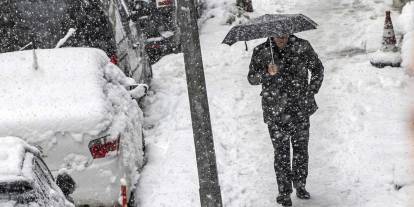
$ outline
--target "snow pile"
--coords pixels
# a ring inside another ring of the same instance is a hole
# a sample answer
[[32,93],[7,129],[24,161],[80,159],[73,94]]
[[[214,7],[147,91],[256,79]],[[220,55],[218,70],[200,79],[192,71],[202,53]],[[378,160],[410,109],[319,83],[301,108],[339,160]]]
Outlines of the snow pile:
[[404,34],[404,38],[401,49],[402,57],[403,63],[402,61],[402,66],[406,68],[410,68],[413,69],[414,63],[413,61],[414,57],[414,2],[409,2],[403,7],[402,12],[398,20],[400,26],[403,34]]
[[149,88],[149,86],[145,84],[138,84],[135,89],[130,90],[130,95],[135,99],[139,99],[145,96],[146,95]]
[[31,178],[31,176],[28,177],[27,176],[28,171],[31,175],[31,169],[25,171],[24,167],[28,167],[23,164],[27,151],[31,152],[35,154],[40,153],[37,149],[29,145],[25,142],[19,138],[13,137],[0,137],[0,182],[12,181]]
[[231,1],[225,0],[227,1],[219,0],[213,0],[209,1],[205,1],[205,10],[202,16],[199,21],[202,25],[207,21],[211,19],[216,20],[214,21],[219,21],[220,24],[225,25],[240,24],[245,22],[249,20],[250,19],[249,14],[245,13],[237,7],[235,1]]
[[401,31],[405,33],[407,32],[412,31],[414,30],[414,21],[413,23],[414,15],[414,2],[408,2],[403,8],[401,13],[398,19],[398,24],[399,30],[403,30]]
[[39,69],[35,71],[32,65],[33,59],[32,50],[28,51],[0,54],[1,75],[0,96],[0,135],[5,136],[10,135],[30,139],[30,141],[39,141],[49,138],[56,132],[72,133],[77,135],[87,132],[95,135],[107,127],[110,122],[111,112],[106,104],[105,95],[102,89],[104,83],[102,69],[109,61],[103,52],[93,49],[66,49],[40,50],[36,51]]
[[147,162],[141,176],[137,193],[137,206],[150,207],[172,206],[189,207],[194,207],[199,203],[198,194],[198,178],[196,177],[197,171],[195,155],[193,143],[189,106],[185,76],[183,54],[172,54],[161,59],[161,62],[154,65],[154,74],[156,78],[154,79],[151,87],[156,93],[145,98],[145,129]]
[[[385,14],[392,2],[388,0],[309,0],[305,1],[265,0],[253,0],[255,12],[250,16],[257,16],[268,13],[302,13],[312,18],[320,25],[318,29],[298,34],[309,41],[318,53],[326,69],[324,84],[316,98],[320,109],[311,117],[310,160],[308,186],[312,199],[305,201],[297,199],[292,193],[294,207],[347,207],[351,206],[368,207],[391,207],[410,206],[410,197],[414,192],[411,151],[412,141],[408,137],[409,109],[412,103],[410,94],[413,81],[404,71],[387,68],[379,70],[367,62],[369,52],[374,52],[381,47]],[[216,8],[217,18],[208,19],[203,25],[200,34],[206,80],[223,203],[225,207],[256,206],[261,207],[276,206],[277,184],[273,165],[274,153],[267,127],[263,122],[260,95],[261,88],[249,85],[246,78],[252,50],[244,51],[244,43],[237,43],[231,47],[220,44],[231,27],[222,24],[224,20],[218,15],[225,9]],[[154,65],[153,95],[148,98],[146,125],[148,163],[142,174],[137,194],[139,202],[136,206],[149,207],[162,207],[169,206],[192,207],[200,206],[198,191],[198,178],[183,59],[183,55],[169,55]],[[265,40],[256,40],[247,43],[252,46],[260,44]],[[235,1],[225,0],[229,5]]]
[[400,67],[401,61],[402,61],[401,54],[400,52],[387,51],[383,51],[379,50],[375,52],[370,54],[371,63],[376,64],[385,64],[389,66],[398,67]]
[[[119,134],[123,135],[121,146],[124,165],[129,167],[132,174],[137,176],[137,165],[141,166],[143,158],[141,135],[142,131],[143,114],[137,103],[126,88],[136,84],[134,80],[126,77],[118,67],[110,63],[108,58],[104,52],[98,49],[82,48],[63,48],[65,49],[36,50],[39,69],[35,71],[32,66],[33,58],[32,51],[28,51],[0,54],[0,65],[2,65],[0,81],[0,136],[18,136],[31,143],[41,143],[44,150],[48,151],[56,145],[60,138],[72,138],[74,142],[82,143],[84,139],[90,139],[104,133],[108,133],[115,137]],[[56,162],[60,165],[63,160],[54,160]]]
[[131,180],[136,181],[139,175],[137,167],[143,166],[142,130],[143,114],[138,105],[137,102],[132,99],[130,92],[124,88],[130,86],[129,80],[115,65],[109,64],[105,69],[105,77],[109,82],[104,86],[104,90],[107,96],[107,100],[110,103],[114,113],[111,114],[112,124],[108,132],[112,135],[122,134],[123,138],[121,142],[122,158],[124,167],[128,165],[129,173],[134,176]]

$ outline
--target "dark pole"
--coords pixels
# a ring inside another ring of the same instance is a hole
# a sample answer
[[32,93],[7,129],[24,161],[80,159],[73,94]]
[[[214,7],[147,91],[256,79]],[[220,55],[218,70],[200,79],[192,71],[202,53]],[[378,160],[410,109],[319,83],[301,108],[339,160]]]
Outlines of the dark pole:
[[184,57],[186,72],[188,91],[192,122],[193,133],[194,139],[198,171],[200,190],[199,188],[201,207],[222,207],[222,202],[217,170],[215,153],[213,137],[210,119],[208,100],[203,66],[197,22],[197,15],[194,0],[178,0],[178,22],[181,29],[181,40]]

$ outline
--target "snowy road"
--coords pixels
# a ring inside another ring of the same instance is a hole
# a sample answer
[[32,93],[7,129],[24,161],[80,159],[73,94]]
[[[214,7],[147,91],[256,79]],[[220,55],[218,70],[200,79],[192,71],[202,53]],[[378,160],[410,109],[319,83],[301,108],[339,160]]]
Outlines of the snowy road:
[[[413,181],[414,175],[410,168],[409,143],[407,131],[410,89],[412,81],[401,68],[375,69],[369,63],[367,54],[378,48],[381,40],[384,11],[390,7],[390,1],[326,0],[289,1],[275,0],[254,0],[256,11],[252,16],[257,16],[266,13],[305,13],[321,25],[317,30],[298,35],[309,40],[320,55],[326,69],[325,82],[316,98],[321,109],[311,118],[310,169],[308,188],[313,197],[310,201],[301,201],[292,196],[295,207],[347,207],[351,206],[378,207],[410,206],[409,195],[414,193]],[[249,41],[250,51],[244,51],[244,44],[239,43],[231,47],[219,44],[230,27],[222,24],[221,15],[225,15],[224,9],[218,7],[211,11],[216,17],[205,22],[201,30],[201,39],[220,180],[224,207],[262,207],[275,206],[276,182],[273,167],[273,150],[266,126],[263,122],[260,99],[260,87],[249,86],[246,77],[253,47],[264,40]],[[171,55],[162,59],[154,68],[153,88],[156,93],[147,99],[146,124],[147,147],[149,155],[148,164],[142,173],[138,188],[138,207],[192,207],[199,206],[197,174],[183,59],[182,55]],[[407,185],[398,191],[394,190],[394,184]]]

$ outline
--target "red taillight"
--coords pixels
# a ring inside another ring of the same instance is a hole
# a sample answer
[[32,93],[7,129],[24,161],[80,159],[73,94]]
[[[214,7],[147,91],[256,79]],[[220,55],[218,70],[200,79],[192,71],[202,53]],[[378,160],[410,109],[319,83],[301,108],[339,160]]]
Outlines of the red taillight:
[[160,44],[149,44],[151,45],[147,45],[146,48],[154,49],[158,49],[162,47],[161,46]]
[[118,58],[115,54],[110,57],[110,62],[116,65],[118,64]]
[[127,207],[128,204],[127,199],[127,189],[126,182],[123,181],[125,180],[121,180],[121,191],[122,203],[122,207]]
[[118,137],[114,139],[110,139],[108,136],[97,139],[91,141],[88,146],[92,156],[94,160],[95,159],[103,158],[110,154],[110,152],[113,152],[117,154],[119,150],[120,136],[120,134]]
[[175,3],[174,2],[173,0],[162,0],[164,1],[159,1],[158,4],[159,7],[167,6],[171,6]]

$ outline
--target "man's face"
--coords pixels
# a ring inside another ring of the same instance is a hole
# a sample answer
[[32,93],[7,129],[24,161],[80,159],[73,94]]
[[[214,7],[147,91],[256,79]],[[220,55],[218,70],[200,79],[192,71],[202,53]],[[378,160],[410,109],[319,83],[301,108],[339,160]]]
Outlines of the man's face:
[[273,37],[274,41],[279,48],[284,48],[286,45],[288,41],[288,36],[286,35],[281,37],[275,37],[274,38]]

